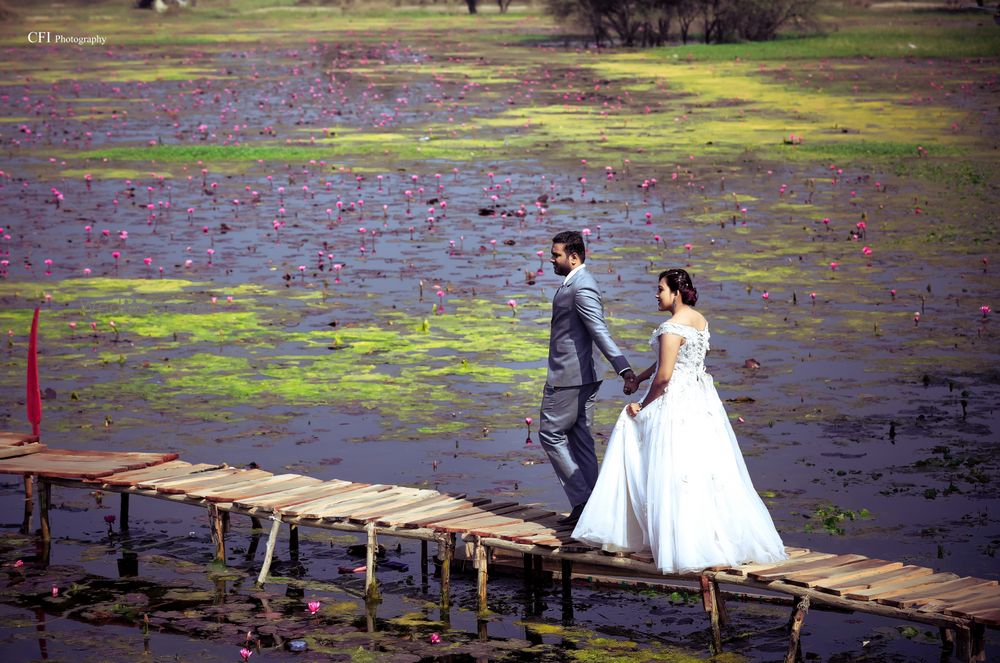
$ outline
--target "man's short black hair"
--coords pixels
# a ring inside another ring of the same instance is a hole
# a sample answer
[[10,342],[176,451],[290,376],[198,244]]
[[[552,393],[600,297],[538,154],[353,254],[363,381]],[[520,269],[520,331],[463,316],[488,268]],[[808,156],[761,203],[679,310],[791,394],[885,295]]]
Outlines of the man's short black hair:
[[565,252],[568,257],[571,253],[575,253],[579,256],[581,263],[585,262],[586,254],[586,246],[582,234],[577,231],[562,231],[552,238],[552,244],[563,244]]

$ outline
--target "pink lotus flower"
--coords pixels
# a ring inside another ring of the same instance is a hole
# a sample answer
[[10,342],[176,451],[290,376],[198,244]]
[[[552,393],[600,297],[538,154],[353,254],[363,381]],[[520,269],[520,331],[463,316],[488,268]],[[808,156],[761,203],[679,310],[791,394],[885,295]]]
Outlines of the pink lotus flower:
[[990,306],[986,305],[984,305],[980,307],[980,311],[984,319],[990,314],[992,310]]
[[19,560],[15,561],[14,566],[16,568],[20,568],[24,566],[24,564],[23,560],[17,559]]
[[321,605],[320,601],[315,600],[308,602],[307,607],[311,615],[315,615],[319,610]]
[[761,295],[761,298],[765,300],[765,301],[769,300],[769,293],[768,291],[764,291]]
[[434,644],[439,644],[441,641],[440,635],[435,632],[430,634],[428,638],[429,643]]
[[508,299],[507,304],[511,309],[512,310],[512,314],[516,317],[517,302],[513,299]]
[[243,647],[239,653],[243,661],[247,661],[253,653],[250,649]]
[[836,270],[839,265],[839,263],[835,261],[830,263],[830,267],[832,271],[836,271]]
[[59,588],[56,586],[52,586],[51,590],[51,594],[53,598],[58,597],[59,593]]

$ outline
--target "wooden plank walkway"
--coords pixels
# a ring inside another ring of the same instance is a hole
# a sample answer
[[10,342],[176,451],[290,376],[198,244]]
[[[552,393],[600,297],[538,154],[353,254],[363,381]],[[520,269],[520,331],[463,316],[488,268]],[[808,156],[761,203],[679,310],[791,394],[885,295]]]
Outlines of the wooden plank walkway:
[[821,605],[939,626],[944,641],[962,661],[985,660],[984,628],[1000,628],[1000,589],[997,582],[853,554],[833,554],[788,547],[789,559],[777,564],[749,564],[731,568],[711,568],[698,573],[665,576],[643,555],[614,556],[583,546],[571,538],[572,527],[559,527],[560,514],[540,507],[392,485],[358,483],[341,480],[324,481],[306,476],[179,461],[176,454],[55,450],[9,433],[0,433],[2,451],[23,450],[22,456],[0,458],[0,473],[25,475],[26,527],[30,524],[33,476],[39,483],[42,538],[50,539],[48,511],[51,485],[121,493],[121,528],[128,529],[128,496],[136,494],[209,509],[216,558],[225,562],[225,535],[230,513],[273,521],[258,582],[266,581],[281,523],[290,526],[290,547],[297,551],[299,526],[366,533],[367,537],[366,586],[368,598],[379,598],[374,566],[379,534],[420,540],[422,568],[427,569],[427,542],[436,542],[441,563],[441,604],[448,606],[451,563],[459,541],[472,549],[478,580],[479,608],[486,610],[486,592],[491,550],[522,554],[526,569],[540,569],[543,558],[560,562],[564,596],[569,596],[572,571],[634,577],[687,579],[699,582],[706,612],[710,613],[713,639],[719,648],[726,614],[718,583],[758,588],[795,597],[787,662],[796,658],[800,628],[810,605]]

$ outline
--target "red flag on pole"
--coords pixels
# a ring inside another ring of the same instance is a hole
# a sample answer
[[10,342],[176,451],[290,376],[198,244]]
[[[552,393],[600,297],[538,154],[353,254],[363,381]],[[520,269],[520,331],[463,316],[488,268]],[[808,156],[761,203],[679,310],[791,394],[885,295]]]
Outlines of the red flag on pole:
[[36,437],[40,436],[40,425],[42,417],[42,412],[37,359],[37,334],[39,314],[39,308],[35,307],[30,336],[27,369],[26,405],[28,419],[32,425],[32,435]]

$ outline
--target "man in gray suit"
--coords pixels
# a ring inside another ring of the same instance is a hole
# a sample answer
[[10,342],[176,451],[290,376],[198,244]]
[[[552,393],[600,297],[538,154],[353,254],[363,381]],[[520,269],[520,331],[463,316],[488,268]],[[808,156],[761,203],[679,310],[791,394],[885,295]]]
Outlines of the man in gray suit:
[[605,322],[600,290],[594,278],[585,268],[586,249],[581,232],[563,231],[552,239],[551,260],[555,274],[566,278],[553,298],[547,377],[541,405],[539,439],[572,505],[571,513],[559,522],[564,525],[575,524],[596,482],[599,469],[591,429],[596,395],[601,384],[595,365],[593,348],[595,344],[625,381],[624,394],[631,394],[637,389],[636,377],[629,363],[611,337]]

